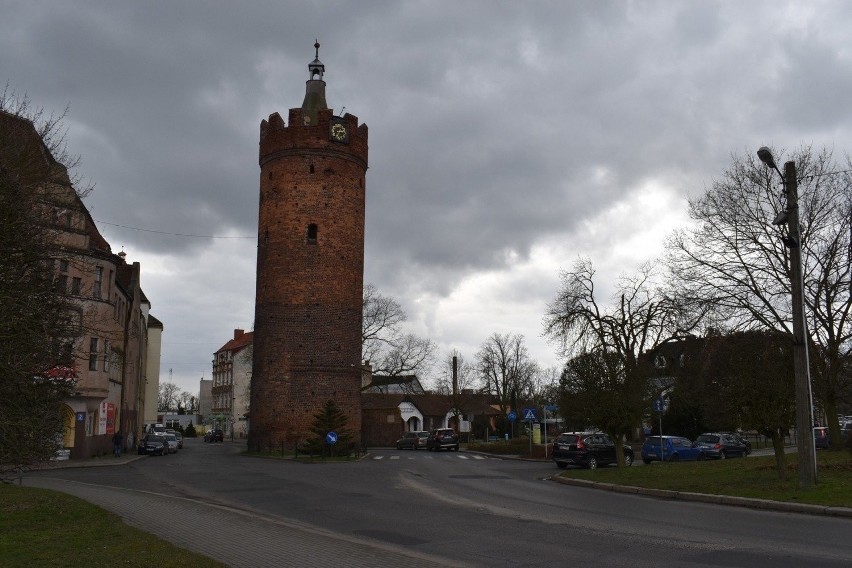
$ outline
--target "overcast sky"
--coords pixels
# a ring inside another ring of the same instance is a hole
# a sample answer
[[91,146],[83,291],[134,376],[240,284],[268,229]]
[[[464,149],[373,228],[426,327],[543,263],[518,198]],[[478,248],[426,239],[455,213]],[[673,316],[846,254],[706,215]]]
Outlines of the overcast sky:
[[302,104],[315,38],[319,40],[329,106],[355,115],[369,126],[370,159],[367,181],[365,280],[404,305],[412,331],[436,341],[443,355],[456,348],[469,360],[492,332],[523,334],[533,356],[544,368],[560,364],[553,346],[542,337],[542,315],[559,288],[559,273],[582,255],[592,259],[604,290],[618,275],[659,254],[666,233],[687,223],[687,198],[702,193],[736,156],[754,152],[762,145],[792,150],[804,144],[832,147],[840,158],[852,149],[852,12],[847,1],[674,2],[524,1],[197,2],[0,0],[0,81],[48,111],[60,112],[70,104],[68,147],[83,159],[78,172],[97,186],[85,203],[113,249],[142,264],[142,286],[164,328],[160,379],[197,394],[199,378],[210,378],[212,354],[232,337],[233,329],[253,327],[259,170],[257,152],[260,120]]

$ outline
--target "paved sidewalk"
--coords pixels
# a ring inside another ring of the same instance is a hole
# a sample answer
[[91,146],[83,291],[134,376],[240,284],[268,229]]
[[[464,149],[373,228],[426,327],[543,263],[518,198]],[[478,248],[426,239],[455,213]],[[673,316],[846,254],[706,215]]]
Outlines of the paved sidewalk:
[[24,485],[60,491],[74,495],[121,516],[128,524],[158,536],[180,547],[197,552],[233,567],[326,567],[330,566],[367,567],[419,567],[466,566],[449,559],[417,552],[375,541],[371,541],[331,532],[306,524],[274,518],[254,512],[156,493],[93,485],[39,476],[24,479]]

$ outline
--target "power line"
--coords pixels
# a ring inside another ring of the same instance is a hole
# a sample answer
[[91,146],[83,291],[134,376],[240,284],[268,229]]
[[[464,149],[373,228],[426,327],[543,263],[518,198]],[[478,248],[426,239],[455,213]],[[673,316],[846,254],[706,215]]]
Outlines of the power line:
[[143,232],[175,236],[197,238],[220,239],[256,239],[256,236],[224,236],[202,235],[177,233],[147,229],[118,224],[108,222],[95,219],[96,222],[101,224],[133,230]]

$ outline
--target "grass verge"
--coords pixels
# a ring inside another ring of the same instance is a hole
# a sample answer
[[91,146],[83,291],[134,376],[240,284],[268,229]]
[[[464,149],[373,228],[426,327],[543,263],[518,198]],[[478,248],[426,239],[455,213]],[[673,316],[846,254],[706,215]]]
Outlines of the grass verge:
[[825,451],[817,453],[818,473],[818,484],[813,490],[799,490],[797,482],[797,461],[793,454],[788,455],[787,480],[780,480],[772,456],[751,457],[743,459],[681,463],[666,463],[654,462],[647,466],[625,468],[607,467],[594,470],[569,469],[559,474],[566,477],[631,486],[688,492],[724,495],[842,507],[852,507],[852,457],[846,452]]
[[7,568],[41,566],[64,567],[112,568],[116,566],[171,568],[207,568],[225,565],[196,553],[179,548],[153,535],[127,525],[117,516],[76,497],[59,492],[0,483],[0,566]]

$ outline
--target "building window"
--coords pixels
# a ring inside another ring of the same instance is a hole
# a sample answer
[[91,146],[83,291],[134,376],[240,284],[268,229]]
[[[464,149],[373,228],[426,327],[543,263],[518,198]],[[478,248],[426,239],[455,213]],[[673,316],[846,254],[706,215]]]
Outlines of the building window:
[[307,232],[307,238],[308,242],[316,242],[318,233],[318,226],[312,223],[308,225]]
[[75,295],[79,295],[81,290],[81,278],[79,277],[72,278],[71,294]]
[[67,273],[68,271],[69,265],[69,261],[66,259],[60,259],[59,264],[59,266],[60,272]]
[[109,371],[110,353],[109,354],[110,346],[110,341],[105,339],[104,344],[104,353],[103,366],[103,370],[107,372]]
[[68,291],[68,276],[64,274],[60,274],[58,278],[56,284],[56,290],[65,295]]
[[103,267],[97,266],[95,268],[95,277],[93,289],[93,297],[99,299],[101,298],[102,283],[103,277]]
[[90,340],[89,368],[92,372],[97,370],[97,363],[99,352],[99,342],[98,338],[92,337]]

